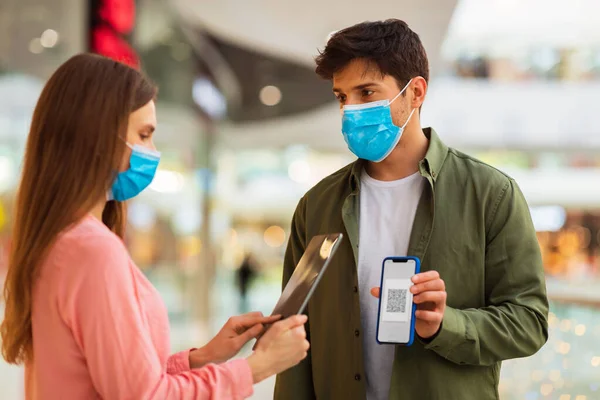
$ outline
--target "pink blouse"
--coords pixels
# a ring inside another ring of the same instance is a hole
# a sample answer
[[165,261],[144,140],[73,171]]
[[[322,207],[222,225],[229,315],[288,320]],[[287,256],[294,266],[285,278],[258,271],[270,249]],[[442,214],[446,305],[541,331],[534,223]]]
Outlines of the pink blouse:
[[93,216],[88,217],[62,233],[44,261],[34,287],[32,315],[34,357],[25,369],[25,391],[27,400],[76,399],[244,399],[253,394],[252,373],[246,360],[234,360],[221,365],[208,365],[199,369],[190,369],[188,351],[169,356],[169,326],[166,308],[156,290],[131,260],[122,241]]

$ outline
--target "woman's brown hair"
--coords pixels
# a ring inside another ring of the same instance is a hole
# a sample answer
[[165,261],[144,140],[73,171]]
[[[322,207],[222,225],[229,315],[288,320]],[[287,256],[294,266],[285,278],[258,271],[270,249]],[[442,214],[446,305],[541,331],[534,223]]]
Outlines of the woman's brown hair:
[[[123,64],[97,55],[82,54],[73,57],[63,64],[49,79],[42,92],[34,112],[24,158],[22,176],[16,198],[8,272],[4,289],[5,317],[0,329],[2,340],[2,355],[7,362],[17,364],[29,361],[32,356],[32,324],[31,320],[32,290],[40,263],[61,231],[82,218],[105,197],[124,156],[127,127],[129,115],[155,98],[157,88],[139,72]],[[103,211],[103,222],[114,232],[123,238],[126,220],[125,205],[111,200]]]

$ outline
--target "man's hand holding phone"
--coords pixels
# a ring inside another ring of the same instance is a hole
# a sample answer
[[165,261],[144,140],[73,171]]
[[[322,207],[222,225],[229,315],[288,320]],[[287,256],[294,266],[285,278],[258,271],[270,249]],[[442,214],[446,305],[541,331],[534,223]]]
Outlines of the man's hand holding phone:
[[[417,306],[417,310],[415,314],[415,329],[418,336],[422,339],[426,340],[431,339],[439,332],[443,319],[446,306],[446,302],[447,294],[445,290],[445,284],[437,271],[428,271],[414,275],[411,279],[413,284],[410,289],[413,296],[413,301]],[[380,288],[371,288],[371,293],[375,298],[380,298]]]

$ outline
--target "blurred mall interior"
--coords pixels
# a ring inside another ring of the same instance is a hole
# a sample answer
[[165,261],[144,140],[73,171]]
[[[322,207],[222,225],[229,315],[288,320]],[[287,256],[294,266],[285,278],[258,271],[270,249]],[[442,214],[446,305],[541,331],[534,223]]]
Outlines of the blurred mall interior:
[[[6,250],[10,243],[11,210],[32,111],[45,80],[66,58],[81,51],[93,51],[139,64],[159,86],[157,144],[164,157],[151,188],[130,203],[127,244],[135,261],[160,291],[169,309],[174,350],[203,345],[228,317],[251,309],[269,313],[279,296],[282,261],[292,213],[300,197],[317,181],[353,160],[342,139],[338,108],[328,83],[316,78],[313,59],[331,32],[364,20],[403,18],[422,38],[430,59],[432,74],[428,98],[423,108],[423,126],[433,126],[447,144],[471,154],[512,175],[520,185],[530,205],[544,259],[551,310],[549,343],[534,357],[506,362],[502,369],[501,399],[600,400],[600,118],[593,117],[600,101],[600,1],[594,0],[383,0],[353,4],[340,0],[289,2],[270,0],[242,1],[159,0],[0,0],[0,284],[6,271]],[[22,399],[22,369],[0,364],[0,399]],[[240,298],[238,269],[248,254],[253,274],[247,300]],[[258,386],[255,399],[271,399],[273,379]]]

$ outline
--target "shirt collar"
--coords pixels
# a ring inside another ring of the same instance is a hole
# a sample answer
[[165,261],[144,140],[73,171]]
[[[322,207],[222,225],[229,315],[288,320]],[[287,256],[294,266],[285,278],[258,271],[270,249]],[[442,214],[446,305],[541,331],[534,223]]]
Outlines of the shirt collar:
[[[425,135],[429,140],[429,147],[424,159],[419,162],[419,169],[421,175],[435,182],[442,168],[448,152],[448,148],[441,140],[433,128],[424,128],[423,131]],[[358,191],[360,187],[360,178],[365,165],[366,165],[366,161],[362,159],[358,159],[352,167],[349,184],[353,193]]]

